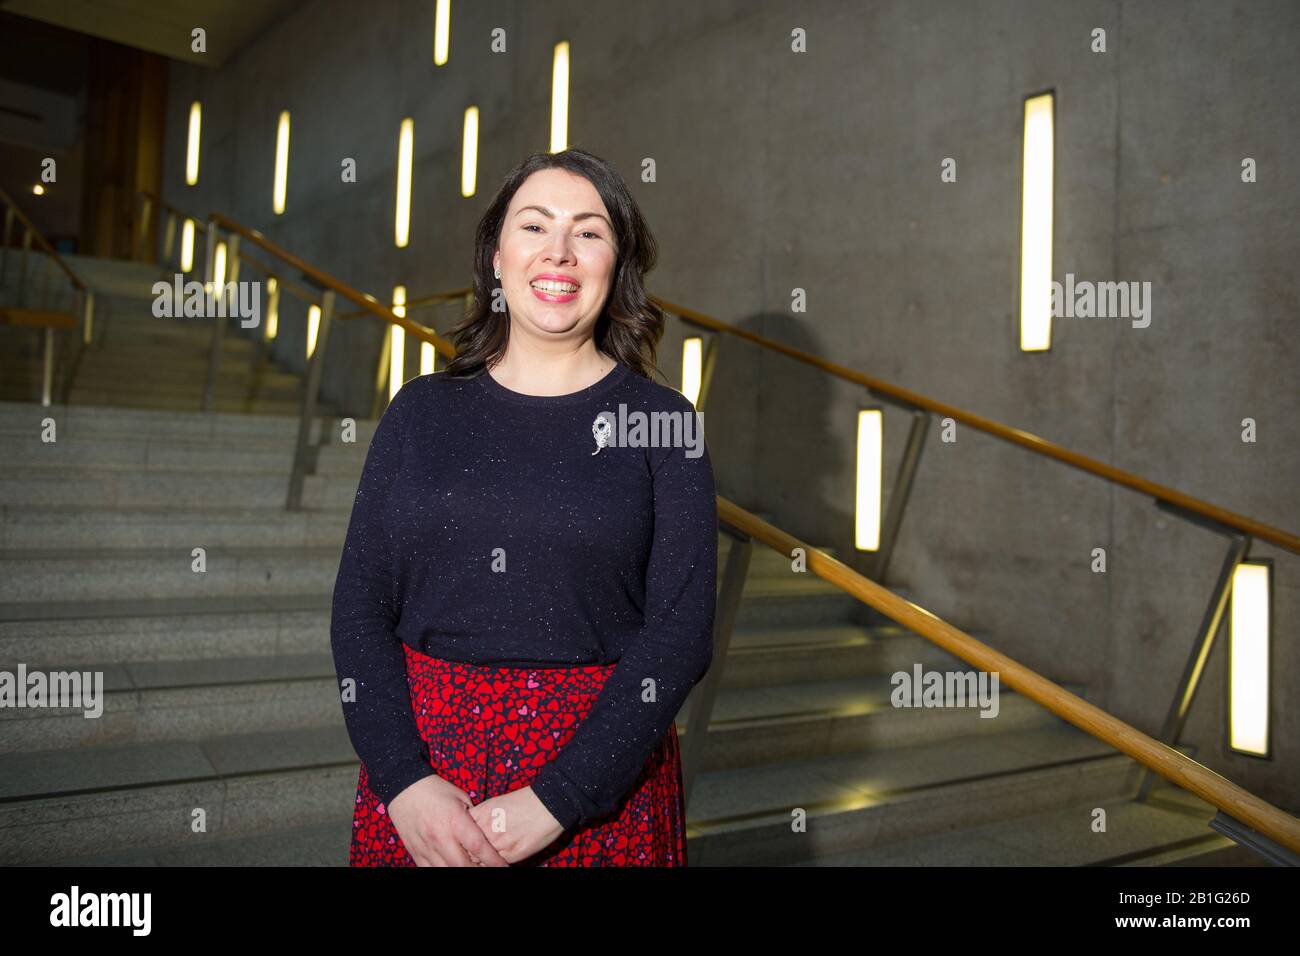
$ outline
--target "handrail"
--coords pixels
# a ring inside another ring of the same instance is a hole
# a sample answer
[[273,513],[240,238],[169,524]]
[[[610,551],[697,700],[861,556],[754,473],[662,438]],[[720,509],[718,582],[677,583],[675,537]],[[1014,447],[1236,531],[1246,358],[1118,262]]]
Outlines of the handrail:
[[[1221,811],[1293,851],[1300,854],[1300,820],[1065,689],[913,603],[861,575],[833,557],[766,522],[722,496],[716,496],[719,522],[788,555],[802,548],[808,559],[808,567],[818,576],[924,638],[983,671],[998,673],[1001,681],[1058,716],[1217,807]],[[394,313],[369,295],[359,292],[228,217],[213,212],[211,222],[260,246],[321,286],[358,304],[363,310],[401,326],[450,357],[456,354],[454,344]],[[949,414],[957,410],[844,368],[845,377],[873,388],[882,384],[901,400]],[[819,365],[833,366],[803,352],[795,356]],[[678,315],[683,313],[656,299]],[[1010,434],[1025,435],[999,426]],[[788,348],[772,342],[782,352]]]
[[663,308],[690,323],[718,332],[733,335],[763,347],[776,351],[842,379],[861,385],[876,393],[889,396],[905,404],[951,418],[998,438],[1021,446],[1107,480],[1172,504],[1296,553],[1300,553],[1300,536],[1233,512],[1075,452],[1037,436],[933,399],[761,335],[732,325],[652,295],[651,299]]
[[[444,301],[449,301],[465,297],[473,292],[472,286],[466,288],[440,293],[429,294],[406,302],[403,307],[409,310]],[[336,318],[341,320],[354,319],[368,314],[368,310],[359,310],[353,312],[340,315]]]
[[[276,276],[276,270],[269,264],[245,252],[241,254],[241,261],[257,268],[267,275],[276,277],[280,287],[303,300],[319,304],[317,295],[284,276]],[[166,211],[176,218],[193,222],[197,232],[207,233],[207,224],[199,218],[188,214],[148,190],[141,189],[137,193],[152,204],[156,204],[160,212]],[[359,312],[354,315],[366,314]]]
[[451,342],[434,332],[402,316],[397,315],[368,293],[361,293],[351,286],[309,264],[297,256],[272,242],[256,230],[250,229],[219,213],[212,213],[208,219],[224,229],[245,238],[292,267],[321,287],[328,289],[358,305],[362,310],[401,327],[422,341],[427,342],[447,358],[455,357],[455,349]]
[[[60,399],[63,404],[68,402],[83,353],[93,338],[94,294],[82,281],[25,214],[9,194],[0,188],[0,196],[5,210],[4,219],[2,259],[0,263],[0,281],[7,277],[10,250],[9,245],[11,228],[16,218],[24,228],[17,299],[20,310],[25,300],[28,252],[34,240],[46,254],[65,274],[71,284],[80,319],[73,318],[71,325],[60,321],[43,321],[44,338],[41,383],[41,405],[48,408],[54,398],[54,383],[56,379],[55,354],[55,328],[71,330],[80,322],[81,332],[73,351],[61,350],[57,377],[61,379]],[[49,293],[48,269],[45,269],[43,300],[47,300]]]
[[999,680],[1082,730],[1116,748],[1177,785],[1193,793],[1262,834],[1300,854],[1300,820],[1278,808],[1109,713],[1075,695],[922,608],[852,570],[837,559],[766,522],[737,505],[718,496],[718,519],[787,556],[801,548],[808,557],[807,566],[818,576],[980,670],[999,673]]
[[22,224],[28,229],[35,240],[64,272],[77,290],[84,293],[87,288],[65,261],[55,250],[4,189],[0,189],[0,198]]

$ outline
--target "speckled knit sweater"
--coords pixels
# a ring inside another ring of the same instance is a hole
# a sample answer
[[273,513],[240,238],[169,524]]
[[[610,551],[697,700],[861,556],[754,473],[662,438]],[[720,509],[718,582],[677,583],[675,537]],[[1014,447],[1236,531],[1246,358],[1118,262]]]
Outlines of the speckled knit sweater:
[[398,391],[375,430],[360,479],[333,594],[330,638],[339,681],[355,680],[355,703],[343,695],[347,731],[376,793],[386,802],[435,769],[412,714],[402,643],[431,656],[486,665],[557,667],[616,663],[590,712],[567,744],[536,774],[532,790],[566,830],[610,813],[632,786],[712,657],[718,529],[714,477],[701,423],[687,397],[618,363],[598,383],[559,397],[527,395],[507,389],[486,372],[458,379],[439,372],[411,379]]

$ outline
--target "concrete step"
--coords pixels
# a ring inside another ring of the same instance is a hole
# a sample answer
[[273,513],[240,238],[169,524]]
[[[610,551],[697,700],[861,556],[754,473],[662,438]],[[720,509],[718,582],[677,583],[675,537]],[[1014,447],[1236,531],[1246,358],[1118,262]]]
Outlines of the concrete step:
[[[1051,725],[1060,721],[1048,711],[1020,695],[1001,687],[996,718],[982,718],[977,705],[959,706],[950,699],[942,708],[893,707],[890,697],[893,688],[888,674],[848,679],[804,681],[749,688],[723,688],[716,699],[710,723],[704,766],[710,769],[733,769],[773,765],[779,762],[871,750],[907,748],[936,740],[954,740]],[[678,729],[689,735],[688,705],[678,718]],[[1082,687],[1067,688],[1082,696]]]
[[[1135,792],[1137,763],[1077,729],[1061,721],[1058,726],[999,732],[900,748],[826,756],[761,767],[702,772],[688,805],[691,865],[718,866],[787,865],[812,862],[829,855],[862,852],[900,841],[1055,810],[1072,803],[1127,800]],[[806,818],[803,830],[792,824]]]
[[[61,857],[112,854],[148,847],[197,848],[219,839],[272,833],[276,830],[335,823],[353,807],[359,766],[341,721],[329,727],[215,737],[202,740],[128,745],[0,756],[0,865],[44,862]],[[205,833],[193,832],[198,810],[206,823]]]
[[894,674],[899,671],[910,671],[918,662],[927,670],[964,670],[968,665],[924,638],[895,625],[814,625],[780,628],[734,629],[730,645],[725,674],[726,685],[737,687],[760,687],[792,680],[829,680]]
[[[78,372],[77,381],[89,387],[105,387],[132,381],[133,371],[96,360],[83,365]],[[187,366],[165,362],[152,368],[147,384],[171,387],[191,384],[195,369]],[[268,364],[260,374],[259,387],[279,391],[301,388],[302,380],[299,376],[281,370]],[[253,375],[246,369],[222,365],[216,387],[224,389],[246,388]],[[206,365],[202,370],[206,375]]]
[[[110,599],[126,595],[142,598],[167,598],[319,593],[332,591],[337,576],[342,544],[322,546],[227,547],[196,542],[171,548],[70,549],[29,551],[6,549],[0,552],[0,602],[76,601]],[[193,547],[205,547],[206,571],[193,570]]]
[[[272,655],[197,661],[160,661],[89,665],[82,673],[87,681],[102,681],[102,696],[90,704],[103,710],[87,719],[86,708],[25,707],[0,709],[0,754],[14,755],[63,751],[77,753],[93,747],[199,739],[212,736],[330,726],[343,721],[332,656],[327,653]],[[27,665],[26,673],[48,668]],[[66,673],[70,668],[56,663],[56,670]],[[15,665],[6,665],[6,669],[15,673]]]
[[97,298],[128,296],[152,299],[151,285],[160,278],[160,271],[157,265],[148,263],[79,254],[60,254],[81,281],[95,291]]
[[[756,542],[752,549],[746,575],[751,578],[757,576],[786,578],[792,580],[805,580],[818,577],[810,571],[795,571],[790,558],[760,542]],[[722,531],[719,536],[718,554],[719,568],[724,568],[735,540]],[[838,557],[834,548],[818,545],[819,549],[825,551],[833,557]]]
[[[801,574],[785,579],[761,576],[747,578],[737,613],[737,627],[741,629],[844,624],[889,625],[895,622],[869,605],[859,601],[829,582],[810,574]],[[907,589],[891,585],[892,592],[912,601]],[[954,626],[962,627],[961,622],[953,621]]]
[[[1213,806],[1171,786],[1154,789],[1150,803],[1142,803],[1116,795],[1103,800],[1075,801],[1063,807],[943,833],[891,842],[859,850],[827,854],[791,864],[797,866],[1156,866],[1178,863],[1187,865],[1208,855],[1237,845],[1208,826],[1216,811]],[[1174,791],[1197,802],[1198,809],[1162,802],[1161,795]],[[1090,826],[1097,806],[1106,810],[1106,831],[1097,833]]]
[[0,507],[0,549],[36,553],[48,550],[152,548],[187,548],[198,542],[221,547],[251,546],[255,547],[286,546],[315,548],[342,547],[350,515],[346,510],[319,512],[293,512],[235,508],[224,510],[131,510],[109,507],[60,506],[48,507]]
[[[58,439],[70,436],[126,436],[193,441],[269,442],[277,449],[293,446],[299,425],[299,412],[278,416],[252,416],[238,413],[83,405],[53,404],[47,408],[31,402],[0,402],[0,438],[15,434],[42,435],[42,423],[47,417],[56,421]],[[378,422],[362,419],[355,420],[356,444],[368,445]],[[309,432],[312,443],[320,443],[324,429],[329,429],[332,440],[338,441],[339,430],[336,424],[328,424],[320,417]]]
[[[105,322],[101,335],[97,334],[94,346],[88,354],[95,359],[137,361],[153,356],[174,357],[179,361],[192,361],[205,358],[210,354],[213,330],[210,326],[170,324],[176,320],[154,320],[157,324],[129,324],[115,319]],[[255,341],[239,335],[227,334],[222,341],[222,359],[245,360],[255,351]],[[210,320],[193,320],[206,323]]]
[[[140,409],[178,410],[198,409],[201,403],[202,388],[196,388],[193,392],[182,395],[161,393],[141,394],[129,394],[103,390],[84,390],[75,386],[69,396],[70,403]],[[242,399],[224,398],[215,395],[211,406],[219,413],[280,416],[297,416],[301,405],[296,401],[255,400],[249,403]],[[318,403],[319,414],[332,416],[334,409],[326,403]]]
[[[186,470],[158,470],[147,472],[104,472],[63,476],[52,474],[48,468],[7,468],[0,471],[0,499],[10,507],[44,506],[117,507],[134,509],[171,507],[195,510],[227,510],[238,507],[284,509],[290,474],[236,474],[231,476]],[[352,509],[358,481],[349,477],[309,476],[304,480],[303,503],[305,510]]]
[[[64,438],[55,442],[42,442],[38,435],[0,432],[5,442],[7,456],[0,470],[7,466],[58,469],[62,472],[140,471],[185,469],[204,470],[219,468],[231,473],[265,473],[288,474],[292,469],[293,445],[282,441],[268,441],[258,438],[187,440],[174,437],[155,437],[147,434]],[[359,481],[369,444],[368,440],[317,447],[316,473]]]
[[90,867],[109,866],[206,866],[229,867],[272,866],[278,867],[331,866],[347,867],[353,820],[351,813],[345,813],[332,822],[303,827],[295,827],[231,838],[205,838],[193,845],[151,848],[50,860],[22,865]]
[[52,661],[59,669],[84,668],[101,660],[121,664],[172,661],[205,661],[222,658],[285,654],[326,653],[329,649],[331,593],[287,595],[280,594],[158,599],[122,598],[99,601],[57,601],[0,604],[0,661],[14,662]]

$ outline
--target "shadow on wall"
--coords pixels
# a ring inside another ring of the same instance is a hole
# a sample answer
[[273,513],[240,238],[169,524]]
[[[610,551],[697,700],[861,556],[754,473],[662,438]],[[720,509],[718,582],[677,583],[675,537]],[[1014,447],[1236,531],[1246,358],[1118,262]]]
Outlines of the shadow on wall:
[[[725,475],[739,503],[753,511],[771,514],[776,525],[811,544],[833,547],[848,555],[853,547],[854,464],[857,428],[855,406],[846,401],[856,387],[799,360],[728,335],[723,335],[705,412],[716,410],[726,442],[718,441],[727,462],[750,462],[748,476]],[[815,355],[833,358],[830,348],[809,329],[807,322],[787,314],[765,312],[752,314],[733,323],[743,329]],[[719,475],[719,493],[723,495],[724,476]]]

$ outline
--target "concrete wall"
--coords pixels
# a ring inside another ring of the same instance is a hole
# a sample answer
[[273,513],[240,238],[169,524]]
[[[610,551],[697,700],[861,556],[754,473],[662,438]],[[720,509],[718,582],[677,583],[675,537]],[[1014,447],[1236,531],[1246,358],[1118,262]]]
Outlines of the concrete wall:
[[[570,142],[611,159],[631,183],[664,251],[650,288],[665,297],[1293,532],[1300,498],[1300,443],[1297,439],[1297,182],[1300,6],[1279,2],[823,2],[630,5],[613,19],[582,3],[454,3],[451,63],[431,66],[432,3],[403,0],[358,10],[345,0],[308,2],[218,73],[172,64],[166,195],[189,210],[222,209],[355,286],[383,297],[400,281],[416,293],[466,284],[475,222],[502,176],[529,151],[547,147],[551,44],[566,37],[573,45]],[[1086,683],[1090,698],[1151,734],[1159,730],[1217,572],[1225,540],[1158,511],[1149,499],[959,426],[951,443],[932,427],[890,577],[927,607],[1056,680]],[[725,341],[706,416],[722,492],[813,542],[852,548],[854,411],[870,400],[860,390],[743,343]],[[1054,276],[1152,282],[1152,324],[1143,330],[1119,319],[1058,319],[1050,353],[1021,354],[1016,339],[1021,99],[1049,87],[1057,92]],[[1251,554],[1275,558],[1273,761],[1231,756],[1224,747],[1224,646],[1214,654],[1186,734],[1199,760],[1276,803],[1300,804],[1299,556],[1258,543]],[[361,409],[381,343],[374,323],[346,323],[325,389]],[[414,218],[410,248],[396,251],[391,240],[397,124],[415,117]],[[461,110],[472,102],[481,108],[479,195],[463,200],[458,191]],[[294,111],[287,213],[270,214],[276,115]],[[198,188],[183,186],[185,118],[192,97],[205,101],[203,164]],[[897,465],[908,418],[888,411],[888,476]],[[679,384],[680,325],[671,323],[659,364]],[[283,321],[282,347],[302,352],[301,322]],[[489,31],[505,28],[510,52],[489,53]],[[340,183],[342,157],[358,159],[359,182]],[[1258,161],[1258,183],[1241,182],[1242,158]],[[808,53],[790,52],[793,28],[807,30]],[[640,182],[642,158],[656,159],[658,182]],[[791,313],[792,289],[807,290],[808,312]],[[1244,417],[1259,423],[1256,444],[1239,438]],[[1092,549],[1107,549],[1107,573],[1091,571]],[[957,182],[941,182],[940,163],[955,158]],[[1106,29],[1107,52],[1091,51],[1093,28]]]

